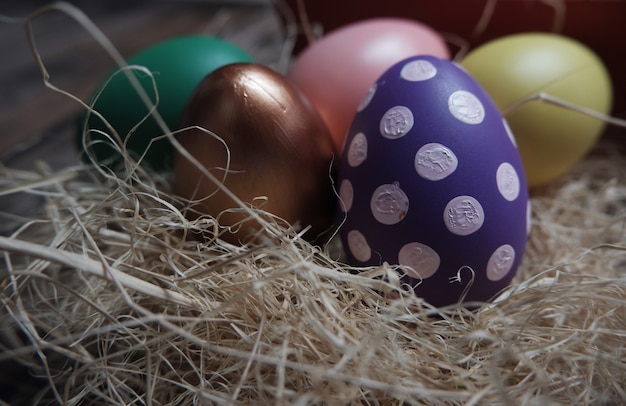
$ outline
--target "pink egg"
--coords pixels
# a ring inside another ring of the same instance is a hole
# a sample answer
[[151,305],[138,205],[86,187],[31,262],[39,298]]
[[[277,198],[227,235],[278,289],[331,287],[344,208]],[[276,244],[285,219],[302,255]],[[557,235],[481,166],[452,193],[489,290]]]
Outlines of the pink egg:
[[431,28],[416,21],[398,18],[377,18],[354,23],[340,28],[329,33],[303,51],[294,61],[286,75],[292,80],[310,100],[319,112],[332,135],[337,151],[341,152],[350,124],[369,88],[390,66],[408,57],[419,55],[431,55],[446,59],[450,57],[449,50],[443,38]]

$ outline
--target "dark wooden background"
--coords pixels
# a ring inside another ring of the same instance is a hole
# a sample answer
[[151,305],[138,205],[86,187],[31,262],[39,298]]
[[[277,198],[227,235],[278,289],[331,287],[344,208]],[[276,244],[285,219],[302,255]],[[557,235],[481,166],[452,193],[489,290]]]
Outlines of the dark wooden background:
[[[23,17],[53,2],[40,0],[1,0],[0,15],[4,16],[0,27],[0,163],[8,167],[31,169],[34,161],[43,158],[53,167],[61,167],[77,161],[77,153],[72,142],[75,132],[75,121],[81,107],[72,100],[45,87],[37,65],[28,44],[24,25],[19,22],[9,23],[5,17]],[[269,0],[198,0],[194,1],[184,0],[133,1],[115,0],[98,1],[74,0],[72,4],[90,18],[124,56],[128,56],[157,41],[177,35],[200,33],[216,35],[235,43],[253,56],[257,62],[272,64],[279,58],[282,41],[282,26]],[[38,49],[50,74],[50,81],[56,86],[86,100],[105,74],[115,66],[109,56],[80,24],[62,12],[52,11],[34,20],[32,26]]]

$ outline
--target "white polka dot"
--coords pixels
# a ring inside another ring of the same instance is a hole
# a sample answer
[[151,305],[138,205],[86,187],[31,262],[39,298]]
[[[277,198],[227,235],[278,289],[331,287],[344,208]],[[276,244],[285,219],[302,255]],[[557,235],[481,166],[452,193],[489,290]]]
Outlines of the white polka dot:
[[414,60],[404,65],[401,71],[400,76],[405,80],[414,82],[418,81],[422,81],[430,79],[436,76],[437,70],[435,66],[430,62],[426,60]]
[[482,206],[476,199],[471,196],[462,195],[454,198],[446,205],[444,212],[444,221],[448,230],[452,233],[457,235],[464,236],[471,234],[480,229],[484,222],[484,212]]
[[357,112],[360,112],[366,108],[369,104],[373,98],[377,90],[377,85],[376,83],[369,88],[367,93],[361,101],[357,109]]
[[401,221],[406,215],[408,211],[409,199],[403,190],[396,184],[384,184],[377,188],[372,195],[370,204],[370,208],[375,219],[381,223],[387,225],[395,224]]
[[342,211],[347,212],[351,209],[353,202],[353,197],[354,193],[352,183],[348,179],[344,179],[341,183],[339,191],[341,202],[341,207]]
[[347,239],[348,247],[353,256],[359,261],[364,262],[371,258],[371,249],[365,237],[362,233],[357,230],[351,230],[347,235]]
[[496,180],[498,189],[501,195],[508,201],[514,201],[519,195],[521,186],[518,174],[514,167],[509,162],[505,162],[498,166],[496,173]]
[[492,281],[498,281],[505,277],[511,270],[515,259],[515,250],[510,244],[504,244],[495,250],[488,261],[486,274],[488,279]]
[[431,276],[439,269],[440,263],[440,257],[432,248],[424,244],[416,242],[412,242],[405,245],[401,248],[398,254],[398,260],[400,264],[406,267],[404,269],[409,276],[418,279],[425,279]]
[[404,106],[395,106],[388,110],[383,116],[380,122],[380,132],[385,138],[392,139],[400,138],[407,134],[412,129],[414,122],[414,118],[410,109]]
[[527,202],[526,225],[527,236],[529,236],[531,232],[532,226],[532,204],[530,200]]
[[353,138],[349,146],[347,153],[347,161],[350,166],[353,167],[359,166],[361,164],[367,159],[368,145],[366,136],[362,133],[357,133]]
[[415,156],[414,165],[417,172],[423,178],[434,181],[444,179],[455,171],[458,165],[458,160],[455,154],[447,147],[438,143],[428,143],[421,147],[417,152]]
[[509,138],[513,145],[517,148],[517,143],[514,135],[506,119],[503,118],[503,123],[507,134]]
[[475,125],[480,123],[484,120],[485,112],[484,107],[478,98],[473,94],[467,91],[460,90],[451,94],[448,100],[448,105],[450,113],[457,119],[467,124]]

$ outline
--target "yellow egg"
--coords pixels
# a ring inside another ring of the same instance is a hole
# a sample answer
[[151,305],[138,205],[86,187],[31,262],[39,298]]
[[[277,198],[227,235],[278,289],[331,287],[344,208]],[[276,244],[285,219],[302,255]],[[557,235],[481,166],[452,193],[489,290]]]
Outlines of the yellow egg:
[[[526,33],[499,38],[476,48],[465,57],[461,64],[489,93],[499,108],[503,113],[524,99],[541,92],[573,104],[589,108],[603,114],[610,113],[612,102],[612,87],[609,75],[601,60],[586,46],[572,39],[560,35],[544,33]],[[605,123],[586,114],[535,99],[506,114],[506,118],[517,142],[524,166],[529,186],[538,186],[546,184],[564,174],[592,148],[604,129]]]

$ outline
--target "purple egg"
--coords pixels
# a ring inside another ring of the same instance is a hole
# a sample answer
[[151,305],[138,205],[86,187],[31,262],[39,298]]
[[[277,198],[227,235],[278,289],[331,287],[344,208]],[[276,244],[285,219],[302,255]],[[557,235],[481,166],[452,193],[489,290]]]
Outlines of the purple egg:
[[385,262],[401,266],[403,282],[429,303],[437,307],[464,301],[488,301],[509,284],[521,262],[528,236],[530,209],[527,186],[519,153],[510,129],[489,96],[471,76],[455,63],[430,56],[416,56],[397,63],[385,72],[371,88],[359,107],[348,134],[339,170],[340,217],[344,220],[340,233],[349,263],[355,266],[373,266]]

